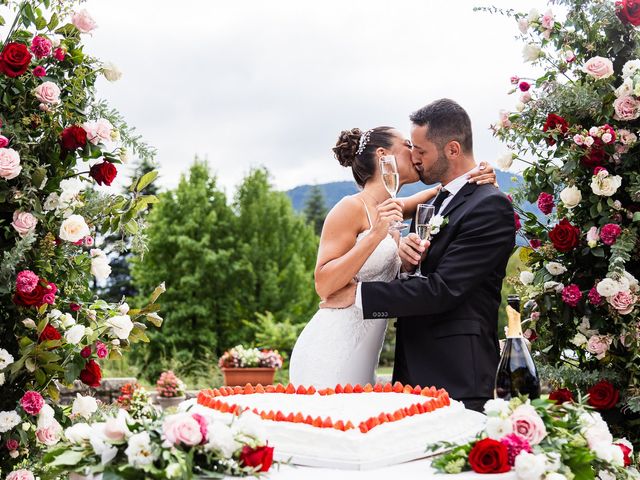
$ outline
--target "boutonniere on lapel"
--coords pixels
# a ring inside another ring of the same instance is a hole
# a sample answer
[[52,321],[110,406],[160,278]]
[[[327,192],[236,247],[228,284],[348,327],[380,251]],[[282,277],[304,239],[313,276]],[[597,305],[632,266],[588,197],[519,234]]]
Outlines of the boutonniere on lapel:
[[448,218],[441,215],[437,214],[430,219],[429,224],[431,228],[430,232],[431,236],[438,234],[442,228],[446,226],[448,222]]

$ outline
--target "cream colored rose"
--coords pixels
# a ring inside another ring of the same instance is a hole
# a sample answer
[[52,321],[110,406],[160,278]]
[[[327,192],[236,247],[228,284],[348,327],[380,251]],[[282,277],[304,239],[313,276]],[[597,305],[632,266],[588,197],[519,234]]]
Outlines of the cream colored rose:
[[507,170],[512,166],[514,158],[513,157],[513,153],[511,152],[507,152],[497,158],[496,162],[498,166],[501,170]]
[[617,294],[620,290],[620,283],[616,281],[611,278],[606,278],[597,283],[596,289],[599,294],[604,297],[611,297]]
[[582,196],[580,190],[575,186],[569,186],[560,192],[560,197],[565,207],[569,209],[575,208],[582,200]]
[[102,69],[102,73],[109,82],[116,82],[122,77],[122,73],[119,69],[113,62],[108,62],[103,65]]
[[564,274],[567,270],[568,269],[561,264],[557,262],[549,262],[545,267],[550,274],[555,276],[558,275]]
[[534,274],[532,272],[528,271],[522,271],[520,274],[519,278],[522,284],[524,285],[528,285],[532,283],[533,283],[534,278]]
[[110,327],[113,335],[123,340],[127,339],[130,333],[133,328],[133,323],[128,315],[121,315],[108,318],[105,323]]
[[70,216],[62,222],[59,233],[60,239],[74,243],[85,237],[90,235],[90,230],[84,219],[81,215],[74,214]]
[[614,71],[613,64],[611,60],[607,58],[597,56],[589,59],[585,64],[581,70],[586,73],[592,77],[596,79],[605,79],[613,75]]
[[77,345],[81,341],[85,334],[85,326],[77,324],[71,327],[65,334],[65,338],[66,342],[73,345]]
[[104,252],[100,249],[91,249],[90,254],[92,258],[91,261],[91,273],[99,280],[103,280],[109,277],[112,270],[109,264],[109,260]]
[[605,196],[609,197],[615,194],[622,184],[622,177],[615,175],[609,175],[606,171],[602,171],[592,177],[591,188],[594,194],[601,196]]
[[615,94],[617,98],[628,96],[633,94],[634,87],[633,85],[633,81],[631,78],[627,78],[615,91]]
[[37,99],[41,102],[48,105],[60,103],[60,96],[61,92],[59,87],[53,82],[47,81],[36,87],[34,93]]
[[640,59],[631,60],[626,62],[622,69],[622,77],[625,79],[632,77],[640,70]]
[[527,44],[523,49],[522,53],[524,61],[531,62],[536,60],[542,56],[542,50],[537,46],[533,44]]

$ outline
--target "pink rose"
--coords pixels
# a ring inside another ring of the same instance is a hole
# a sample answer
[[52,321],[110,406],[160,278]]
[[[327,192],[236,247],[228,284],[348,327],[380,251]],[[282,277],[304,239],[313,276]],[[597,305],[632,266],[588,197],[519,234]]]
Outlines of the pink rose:
[[44,67],[40,66],[36,66],[33,71],[33,75],[39,78],[44,76],[46,75],[46,71]]
[[96,341],[96,353],[99,359],[100,358],[104,358],[108,355],[108,351],[107,346],[103,343],[98,341],[97,343]]
[[36,88],[34,92],[37,99],[44,104],[57,104],[60,100],[60,96],[61,92],[58,86],[52,82],[48,81],[43,83]]
[[640,102],[631,96],[624,96],[617,98],[614,102],[614,108],[615,110],[614,119],[624,121],[628,121],[637,119],[640,115]]
[[11,224],[21,237],[24,237],[28,234],[34,230],[38,222],[36,218],[32,214],[27,212],[23,212],[16,210],[13,215],[13,220],[12,224]]
[[7,440],[5,444],[6,447],[8,451],[17,450],[19,447],[19,442],[15,439],[11,438]]
[[52,49],[52,45],[50,41],[46,38],[41,36],[36,36],[32,41],[30,49],[33,54],[38,58],[43,58],[51,54]]
[[600,360],[604,358],[612,342],[612,338],[607,335],[594,335],[590,337],[586,345],[586,350],[596,356],[596,358]]
[[543,421],[532,406],[527,404],[519,406],[515,409],[510,418],[512,422],[514,433],[520,436],[528,441],[530,445],[537,445],[546,437],[547,433],[546,428]]
[[0,135],[0,148],[2,148],[6,147],[9,143],[9,142],[8,138],[2,135]]
[[38,441],[39,442],[45,445],[50,446],[57,444],[60,440],[62,433],[62,428],[57,421],[53,420],[53,421],[46,423],[44,426],[37,428],[35,434]]
[[200,431],[202,436],[202,443],[206,442],[208,429],[206,419],[202,415],[195,413],[191,415],[198,423],[200,427]]
[[562,300],[567,304],[572,307],[576,307],[581,299],[582,298],[582,294],[577,284],[571,284],[567,286],[562,290]]
[[508,461],[510,466],[514,466],[515,462],[515,458],[523,451],[530,453],[532,453],[532,449],[527,440],[520,436],[516,434],[511,433],[503,437],[500,442],[508,447]]
[[72,24],[82,33],[88,33],[97,28],[97,24],[85,8],[79,12],[74,13],[72,17]]
[[20,158],[18,153],[14,150],[10,148],[0,148],[0,176],[6,180],[10,180],[18,176],[22,168],[20,164]]
[[35,391],[27,391],[23,396],[20,401],[21,406],[26,413],[33,415],[37,415],[40,411],[44,404],[44,400],[41,394]]
[[622,231],[621,227],[616,224],[611,223],[603,226],[600,231],[600,237],[603,243],[610,246],[614,244],[620,235]]
[[183,444],[187,446],[192,446],[200,444],[203,440],[202,434],[199,422],[189,414],[184,413],[172,415],[167,417],[163,424],[163,432],[165,439],[173,445]]
[[21,470],[16,470],[10,473],[9,474],[6,478],[6,480],[35,480],[33,473],[28,470],[24,469],[19,469]]
[[637,300],[637,296],[628,291],[622,291],[607,299],[608,301],[613,308],[617,310],[620,314],[624,315],[628,314],[632,312],[635,306]]
[[541,25],[543,28],[548,30],[553,28],[554,26],[554,18],[553,14],[551,10],[548,10],[544,15],[541,20]]
[[112,124],[107,120],[102,118],[96,121],[87,122],[82,125],[82,127],[87,133],[87,138],[92,144],[96,145],[101,142],[110,141],[113,128]]
[[600,237],[599,232],[597,227],[593,226],[594,227],[591,227],[587,233],[586,238],[588,243],[590,247],[594,248],[597,244],[597,243],[600,239]]
[[509,114],[506,110],[501,110],[499,113],[499,126],[502,128],[510,128],[512,124],[512,123],[509,119]]
[[60,48],[56,48],[54,52],[54,56],[56,59],[57,60],[61,62],[65,60],[66,53],[65,49],[58,47]]
[[582,69],[584,72],[596,79],[604,79],[609,77],[614,74],[614,70],[613,65],[611,60],[603,57],[596,56],[592,58],[587,61]]
[[23,294],[31,293],[36,287],[39,281],[39,277],[33,272],[29,270],[24,270],[19,272],[16,279],[16,291]]
[[510,79],[511,84],[516,85],[518,84],[520,80],[518,76],[512,76]]

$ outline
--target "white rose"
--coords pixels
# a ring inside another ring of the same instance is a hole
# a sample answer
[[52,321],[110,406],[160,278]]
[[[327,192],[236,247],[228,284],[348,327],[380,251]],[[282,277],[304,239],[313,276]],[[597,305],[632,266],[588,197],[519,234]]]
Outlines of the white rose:
[[119,157],[120,161],[124,164],[126,164],[129,162],[130,158],[130,156],[127,149],[123,148],[120,150]]
[[559,289],[560,291],[564,288],[564,284],[554,281],[548,281],[543,284],[543,289],[546,291],[556,291],[556,293]]
[[622,178],[618,175],[613,176],[611,175],[596,175],[592,177],[591,188],[594,194],[602,196],[610,196],[614,195],[622,183]]
[[534,280],[534,275],[532,272],[528,271],[522,271],[519,278],[522,284],[525,285],[530,285]]
[[122,340],[127,339],[130,333],[133,328],[133,323],[128,315],[121,315],[108,318],[105,323],[111,328],[112,334]]
[[637,71],[640,70],[640,59],[637,59],[626,62],[622,69],[622,78],[626,79],[634,76]]
[[23,320],[22,323],[26,328],[31,329],[36,329],[37,327],[37,326],[34,320],[30,318],[27,318]]
[[595,416],[590,419],[585,415],[584,416],[583,422],[591,422],[583,431],[585,437],[590,448],[593,449],[600,444],[610,444],[614,441],[606,423],[599,415]]
[[523,49],[522,53],[524,61],[534,61],[538,59],[542,54],[542,50],[537,46],[533,44],[527,44]]
[[555,276],[558,275],[564,274],[567,270],[563,265],[557,262],[548,262],[545,266],[546,269],[550,274]]
[[521,33],[526,34],[528,30],[529,26],[529,22],[526,18],[522,18],[518,20],[518,27]]
[[37,428],[41,428],[46,426],[54,422],[58,423],[55,419],[55,412],[51,406],[45,403],[38,414]]
[[113,62],[108,62],[103,65],[102,69],[102,73],[109,82],[116,82],[122,77],[122,73],[119,69]]
[[577,333],[570,342],[577,346],[581,346],[587,343],[588,340],[585,335],[581,333]]
[[530,22],[534,22],[540,19],[540,14],[538,10],[534,8],[535,9],[531,9],[528,15],[528,19]]
[[608,463],[618,466],[624,466],[624,457],[621,449],[616,445],[610,443],[604,442],[600,442],[595,445],[592,449],[596,455],[596,457]]
[[582,196],[580,190],[575,186],[569,186],[562,190],[560,194],[561,199],[566,208],[571,209],[577,206],[582,200]]
[[70,216],[62,222],[59,233],[59,237],[63,240],[74,243],[85,237],[90,235],[90,230],[83,217],[80,215],[75,214]]
[[546,469],[546,457],[541,454],[537,455],[522,451],[515,459],[515,469],[516,475],[519,480],[541,480]]
[[611,297],[616,295],[620,290],[620,283],[610,278],[606,278],[597,283],[596,289],[599,294],[604,297]]
[[230,427],[219,421],[215,421],[208,425],[207,436],[207,442],[204,447],[206,451],[211,451],[213,450],[220,451],[222,455],[228,458],[232,456],[235,451],[239,449],[241,445],[235,440],[234,434]]
[[73,402],[72,409],[72,415],[77,415],[87,419],[94,413],[97,411],[98,407],[96,399],[91,396],[83,396],[78,393],[76,398]]
[[486,430],[488,437],[495,440],[499,440],[505,436],[509,434],[513,433],[513,424],[509,418],[493,417],[489,417],[486,422],[485,430]]
[[65,339],[67,343],[74,345],[78,344],[82,339],[85,333],[85,327],[82,325],[75,325],[69,329],[65,334]]
[[615,474],[612,473],[604,470],[598,471],[598,475],[597,479],[600,480],[617,480]]
[[91,272],[98,280],[102,280],[107,279],[110,275],[112,270],[109,264],[109,260],[106,255],[102,250],[98,249],[91,249],[90,252],[92,258],[91,261]]
[[516,111],[521,112],[524,110],[525,106],[526,105],[522,102],[517,102],[515,107]]
[[14,358],[6,349],[2,348],[0,348],[0,370],[2,370],[14,362]]
[[88,441],[94,433],[90,425],[86,423],[77,423],[69,427],[65,431],[65,436],[69,442],[75,444],[79,444],[85,441]]
[[4,433],[11,430],[17,426],[21,423],[21,418],[15,410],[10,411],[0,411],[0,433]]
[[638,291],[640,285],[638,279],[628,272],[624,270],[623,277],[626,281],[628,285],[628,289],[632,292],[634,293]]
[[266,429],[264,428],[262,419],[257,415],[250,411],[246,411],[236,420],[232,423],[231,428],[235,435],[239,435],[249,437],[257,440],[264,443],[267,439]]
[[50,194],[49,194],[44,203],[43,207],[45,211],[51,211],[57,209],[60,203],[60,198],[58,194],[54,192]]
[[498,166],[501,170],[507,170],[512,166],[514,158],[512,152],[507,152],[497,158],[496,162]]
[[127,449],[125,451],[126,456],[127,454],[129,464],[135,467],[141,467],[152,464],[157,456],[151,445],[151,440],[148,432],[141,432],[131,436],[129,440]]
[[130,309],[129,305],[125,302],[126,303],[122,303],[118,308],[119,313],[122,315],[126,315]]
[[508,416],[510,412],[510,407],[508,402],[500,398],[491,399],[486,402],[484,406],[484,413],[488,416],[496,416],[494,415],[503,416]]
[[550,473],[548,473],[545,477],[544,476],[545,480],[567,480],[567,477],[564,475],[556,472],[552,472]]
[[589,147],[593,145],[595,141],[593,137],[589,136],[587,136],[584,140],[584,144]]
[[74,317],[71,314],[67,313],[60,316],[59,315],[59,320],[61,324],[62,327],[66,329],[76,324]]

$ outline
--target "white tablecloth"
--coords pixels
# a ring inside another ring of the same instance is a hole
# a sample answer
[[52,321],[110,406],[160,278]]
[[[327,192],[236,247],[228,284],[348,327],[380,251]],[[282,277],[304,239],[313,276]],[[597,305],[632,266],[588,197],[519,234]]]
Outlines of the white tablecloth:
[[343,480],[405,480],[409,479],[426,480],[516,480],[515,473],[511,472],[503,474],[481,475],[474,472],[467,472],[456,475],[438,474],[431,468],[429,459],[424,459],[377,469],[357,471],[295,466],[291,465],[283,466],[277,471],[275,464],[267,478],[271,480]]

